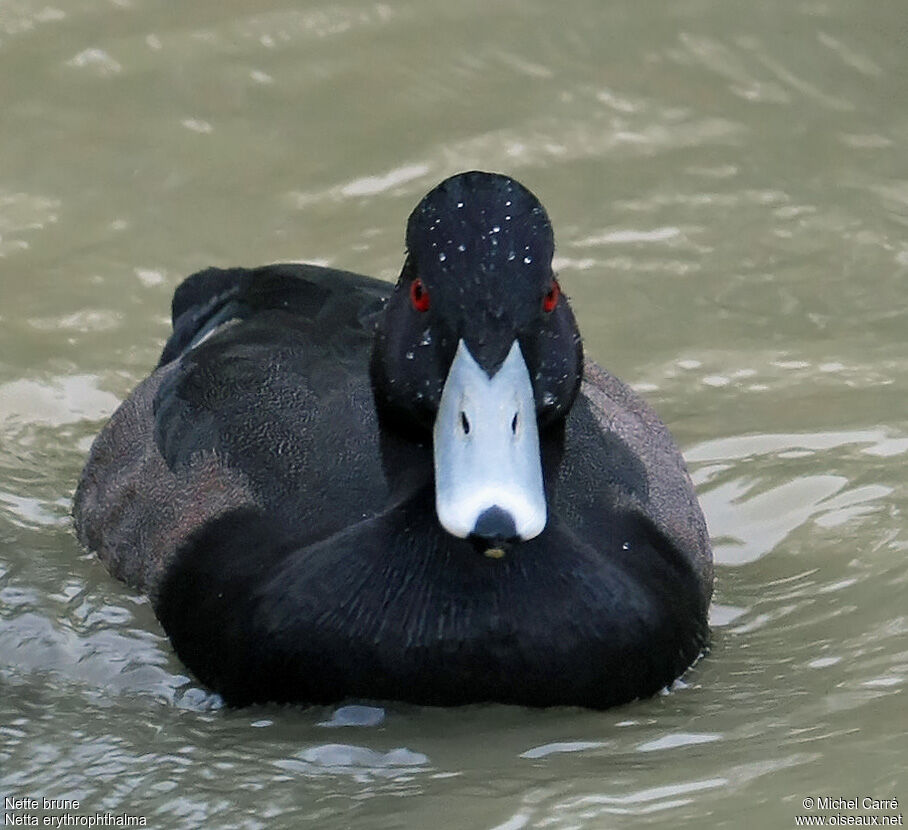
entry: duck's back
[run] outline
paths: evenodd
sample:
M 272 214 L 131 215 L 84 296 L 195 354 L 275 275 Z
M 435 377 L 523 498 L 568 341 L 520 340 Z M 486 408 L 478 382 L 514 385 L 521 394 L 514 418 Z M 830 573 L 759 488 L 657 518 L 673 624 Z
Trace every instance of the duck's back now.
M 697 578 L 703 610 L 708 607 L 713 587 L 713 565 L 708 530 L 682 455 L 668 429 L 648 404 L 626 384 L 587 358 L 580 393 L 568 418 L 565 454 L 560 468 L 556 496 L 557 509 L 578 534 L 595 547 L 602 534 L 602 522 L 608 523 L 616 510 L 634 512 L 650 521 L 688 564 Z
M 303 544 L 332 534 L 378 509 L 386 497 L 367 365 L 374 321 L 391 286 L 348 273 L 312 266 L 283 265 L 254 269 L 208 270 L 189 277 L 176 291 L 173 304 L 173 330 L 156 371 L 136 388 L 97 437 L 75 496 L 74 517 L 81 542 L 98 553 L 113 574 L 153 595 L 174 551 L 194 531 L 216 516 L 238 507 L 257 507 L 294 532 Z

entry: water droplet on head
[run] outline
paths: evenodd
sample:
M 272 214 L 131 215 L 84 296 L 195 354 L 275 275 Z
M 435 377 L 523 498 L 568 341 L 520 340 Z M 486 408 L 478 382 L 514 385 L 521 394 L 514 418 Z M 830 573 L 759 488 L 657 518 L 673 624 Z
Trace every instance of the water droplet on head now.
M 414 358 L 414 353 L 413 351 L 409 351 L 405 353 L 405 358 L 409 360 L 413 360 Z
M 523 260 L 524 264 L 530 264 L 532 261 L 532 257 L 528 256 L 525 256 Z
M 510 251 L 507 257 L 508 261 L 513 261 L 516 257 L 516 255 L 514 251 Z
M 460 209 L 464 207 L 464 202 L 461 201 L 457 203 L 457 208 Z
M 496 225 L 497 226 L 493 226 L 491 232 L 494 233 L 498 233 L 500 230 L 500 226 Z
M 622 550 L 626 550 L 625 551 L 630 549 L 630 545 L 629 542 L 624 542 L 622 545 Z
M 446 254 L 442 251 L 439 255 L 439 261 L 443 263 L 446 259 Z
M 465 244 L 461 243 L 462 244 L 458 245 L 458 251 L 463 252 L 465 252 L 466 248 Z

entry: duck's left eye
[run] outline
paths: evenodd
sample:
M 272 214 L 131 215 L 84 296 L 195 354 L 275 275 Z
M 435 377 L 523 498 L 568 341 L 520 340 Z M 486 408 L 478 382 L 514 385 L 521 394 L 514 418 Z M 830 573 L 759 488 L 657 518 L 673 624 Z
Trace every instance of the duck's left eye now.
M 411 284 L 410 289 L 410 298 L 414 309 L 420 312 L 427 312 L 430 306 L 430 299 L 429 295 L 420 278 L 415 278 Z
M 543 299 L 543 311 L 549 313 L 553 311 L 557 305 L 560 295 L 560 287 L 557 280 L 553 279 L 550 287 Z

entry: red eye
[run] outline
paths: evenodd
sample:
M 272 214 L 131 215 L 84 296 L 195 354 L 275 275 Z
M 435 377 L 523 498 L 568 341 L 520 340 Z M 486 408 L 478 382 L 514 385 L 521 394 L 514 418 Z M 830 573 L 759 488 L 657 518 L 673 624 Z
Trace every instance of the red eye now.
M 554 310 L 558 302 L 560 295 L 560 287 L 557 280 L 553 280 L 551 286 L 544 297 L 542 306 L 544 312 L 549 313 Z
M 411 284 L 410 289 L 410 297 L 413 307 L 420 312 L 426 312 L 430 306 L 430 297 L 428 292 L 424 287 L 420 279 L 416 277 Z

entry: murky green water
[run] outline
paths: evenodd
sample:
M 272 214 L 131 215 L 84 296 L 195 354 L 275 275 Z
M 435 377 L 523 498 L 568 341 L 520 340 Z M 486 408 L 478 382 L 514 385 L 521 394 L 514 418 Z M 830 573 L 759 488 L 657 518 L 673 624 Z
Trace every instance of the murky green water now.
M 0 796 L 78 798 L 81 813 L 142 814 L 156 827 L 559 828 L 719 826 L 793 827 L 805 796 L 898 797 L 898 810 L 849 811 L 856 815 L 902 813 L 908 800 L 906 680 L 908 676 L 908 488 L 908 311 L 908 6 L 901 0 L 681 0 L 675 3 L 409 0 L 322 3 L 117 0 L 1 0 L 0 5 Z M 590 354 L 643 391 L 671 426 L 688 457 L 713 534 L 718 565 L 713 651 L 667 695 L 604 713 L 483 706 L 441 711 L 393 705 L 377 710 L 266 708 L 227 712 L 182 672 L 147 603 L 114 581 L 75 544 L 68 517 L 68 503 L 90 439 L 117 403 L 153 365 L 166 330 L 170 293 L 182 276 L 202 266 L 306 259 L 393 278 L 401 262 L 404 219 L 421 194 L 445 175 L 473 167 L 507 171 L 537 191 L 555 221 L 562 284 L 573 299 Z

